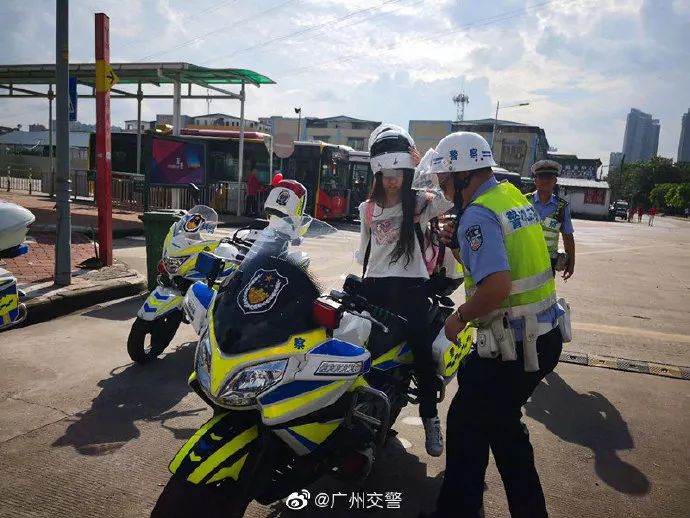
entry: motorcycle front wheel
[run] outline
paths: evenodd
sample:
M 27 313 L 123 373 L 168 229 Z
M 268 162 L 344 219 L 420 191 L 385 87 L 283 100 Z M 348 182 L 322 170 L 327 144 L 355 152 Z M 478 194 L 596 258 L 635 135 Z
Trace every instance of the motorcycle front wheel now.
M 146 363 L 154 359 L 160 355 L 173 339 L 182 320 L 182 309 L 176 309 L 160 318 L 152 321 L 148 321 L 141 318 L 137 317 L 133 324 L 128 338 L 127 345 L 128 354 L 133 361 L 142 364 Z
M 250 502 L 240 495 L 235 494 L 222 484 L 216 485 L 193 484 L 185 480 L 173 476 L 168 482 L 157 501 L 151 514 L 151 518 L 188 518 L 193 515 L 206 518 L 241 518 Z

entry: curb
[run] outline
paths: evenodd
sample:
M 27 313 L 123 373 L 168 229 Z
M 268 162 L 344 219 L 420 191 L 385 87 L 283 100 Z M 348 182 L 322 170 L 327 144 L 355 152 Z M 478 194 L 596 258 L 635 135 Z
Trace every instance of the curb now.
M 141 228 L 132 228 L 114 229 L 112 232 L 114 240 L 115 239 L 132 236 L 144 235 L 144 229 L 142 224 Z M 70 230 L 74 233 L 80 233 L 85 235 L 90 238 L 98 236 L 98 231 L 88 226 L 78 225 L 72 225 Z M 51 225 L 32 225 L 29 232 L 29 236 L 31 235 L 31 231 L 38 232 L 56 232 L 56 225 L 49 224 Z M 92 230 L 95 230 L 95 235 L 92 234 Z
M 690 380 L 690 367 L 686 367 L 620 358 L 597 355 L 589 355 L 585 353 L 573 351 L 565 351 L 561 353 L 560 360 L 562 362 L 594 367 L 606 368 L 617 370 L 665 377 L 677 379 Z
M 104 281 L 99 283 L 61 292 L 59 291 L 30 299 L 25 302 L 27 307 L 27 319 L 21 326 L 31 325 L 42 322 L 105 302 L 139 294 L 146 291 L 147 285 L 146 278 L 133 271 L 132 275 Z

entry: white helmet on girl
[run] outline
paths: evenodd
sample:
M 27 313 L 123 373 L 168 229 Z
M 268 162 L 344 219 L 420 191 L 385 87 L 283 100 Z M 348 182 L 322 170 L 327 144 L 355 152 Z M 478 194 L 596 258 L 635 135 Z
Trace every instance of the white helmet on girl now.
M 480 134 L 469 132 L 454 132 L 441 139 L 435 150 L 435 154 L 431 160 L 431 166 L 427 173 L 435 174 L 447 172 L 455 172 L 472 171 L 497 165 L 493 157 L 490 145 Z
M 396 169 L 415 169 L 415 165 L 410 154 L 410 148 L 414 146 L 414 141 L 410 135 L 403 129 L 396 125 L 385 123 L 375 129 L 370 136 L 369 143 L 370 162 L 373 173 L 377 173 L 383 170 Z

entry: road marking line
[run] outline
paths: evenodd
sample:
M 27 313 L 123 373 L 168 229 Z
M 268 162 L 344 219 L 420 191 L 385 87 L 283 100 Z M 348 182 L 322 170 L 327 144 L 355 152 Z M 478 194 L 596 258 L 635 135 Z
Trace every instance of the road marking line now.
M 638 328 L 634 328 L 582 322 L 573 322 L 572 327 L 577 330 L 624 336 L 629 336 L 642 337 L 662 341 L 677 342 L 690 344 L 690 336 L 681 334 L 668 333 Z

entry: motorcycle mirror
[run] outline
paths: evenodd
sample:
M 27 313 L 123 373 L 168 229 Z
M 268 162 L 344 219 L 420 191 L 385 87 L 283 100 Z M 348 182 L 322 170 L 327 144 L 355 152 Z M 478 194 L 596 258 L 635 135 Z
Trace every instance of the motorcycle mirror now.
M 206 277 L 210 286 L 213 284 L 221 272 L 224 266 L 224 259 L 208 252 L 200 252 L 197 258 L 195 269 Z
M 191 195 L 194 201 L 195 205 L 199 203 L 200 194 L 200 190 L 196 184 L 192 183 L 189 184 L 189 189 L 191 193 Z

